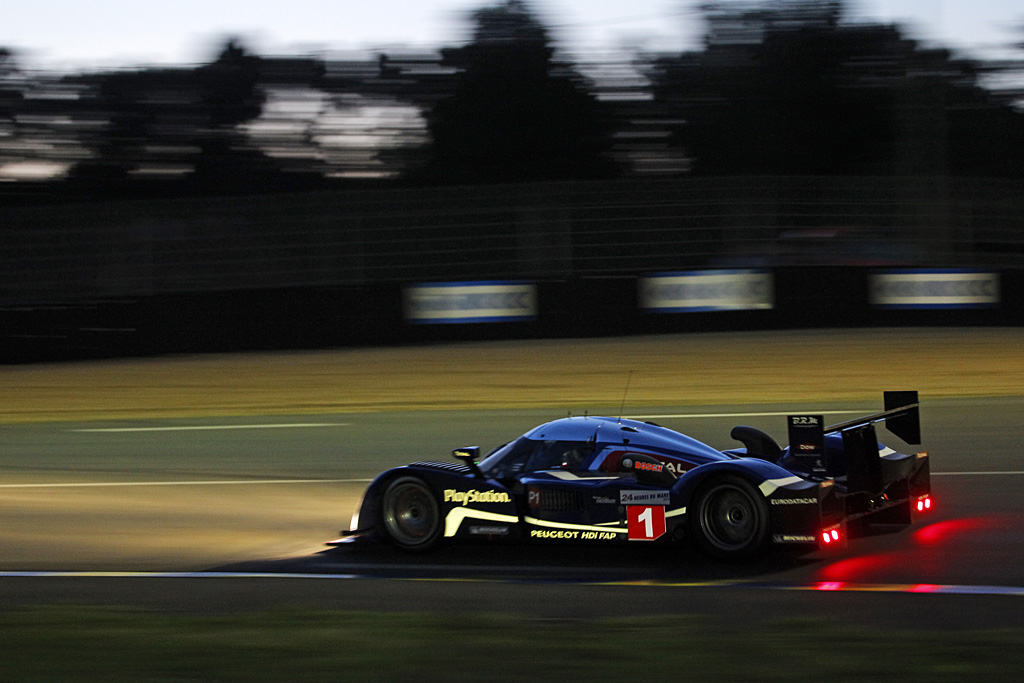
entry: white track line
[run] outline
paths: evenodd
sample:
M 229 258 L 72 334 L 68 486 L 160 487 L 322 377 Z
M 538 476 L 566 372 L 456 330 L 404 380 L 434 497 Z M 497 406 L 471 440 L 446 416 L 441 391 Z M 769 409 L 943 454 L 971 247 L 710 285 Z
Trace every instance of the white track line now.
M 786 412 L 751 412 L 729 413 L 708 413 L 686 414 L 669 414 L 647 415 L 631 416 L 631 419 L 641 420 L 648 419 L 693 419 L 716 418 L 757 417 L 765 417 L 786 416 L 798 413 L 799 411 L 790 411 Z M 812 413 L 822 415 L 860 414 L 864 411 L 846 410 L 839 411 L 804 411 L 804 413 Z
M 1008 475 L 1012 476 L 1019 475 L 1024 475 L 1024 471 L 968 471 L 964 472 L 958 471 L 953 471 L 949 472 L 932 472 L 930 476 L 987 476 L 1000 475 L 998 476 Z
M 350 425 L 347 423 L 279 423 L 275 424 L 231 425 L 205 425 L 183 426 L 149 427 L 101 428 L 70 429 L 65 431 L 80 433 L 109 433 L 142 432 L 196 431 L 229 430 L 264 429 L 303 428 L 345 427 Z
M 210 579 L 351 580 L 379 580 L 433 582 L 543 583 L 548 584 L 547 577 L 506 579 L 498 577 L 383 577 L 372 574 L 373 566 L 348 565 L 355 570 L 351 573 L 253 572 L 213 572 L 207 571 L 185 572 L 97 571 L 0 571 L 0 579 Z M 820 582 L 801 584 L 760 584 L 756 582 L 722 580 L 699 582 L 651 580 L 647 581 L 620 581 L 582 580 L 567 582 L 574 585 L 623 586 L 634 588 L 680 588 L 769 590 L 843 592 L 902 593 L 919 593 L 961 595 L 1024 596 L 1024 587 L 997 585 L 934 584 L 857 584 L 841 582 Z M 546 568 L 524 567 L 528 571 L 563 571 L 563 568 L 550 567 Z M 401 565 L 377 565 L 389 569 L 411 569 Z M 427 568 L 463 569 L 440 565 Z M 471 566 L 467 569 L 481 569 L 486 567 Z
M 282 479 L 278 480 L 217 480 L 195 481 L 154 481 L 132 482 L 102 482 L 1 484 L 0 489 L 57 488 L 91 488 L 114 487 L 167 486 L 205 486 L 228 485 L 260 485 L 348 483 L 368 483 L 373 479 Z

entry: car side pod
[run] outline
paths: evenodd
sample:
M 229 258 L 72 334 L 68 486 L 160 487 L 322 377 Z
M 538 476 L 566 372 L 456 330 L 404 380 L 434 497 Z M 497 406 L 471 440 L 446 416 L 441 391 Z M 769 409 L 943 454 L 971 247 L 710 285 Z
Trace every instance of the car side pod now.
M 671 488 L 677 479 L 676 475 L 659 460 L 651 456 L 643 454 L 630 454 L 622 459 L 620 464 L 623 470 L 633 473 L 638 483 Z

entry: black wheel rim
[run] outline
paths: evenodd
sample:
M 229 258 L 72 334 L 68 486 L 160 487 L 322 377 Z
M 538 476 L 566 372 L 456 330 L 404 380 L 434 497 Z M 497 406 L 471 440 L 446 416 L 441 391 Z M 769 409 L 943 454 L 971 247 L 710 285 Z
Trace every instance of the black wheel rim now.
M 417 546 L 430 542 L 436 534 L 439 516 L 437 505 L 433 495 L 418 481 L 398 481 L 389 488 L 385 497 L 383 518 L 388 533 L 399 544 L 407 546 Z
M 755 502 L 747 491 L 732 484 L 719 484 L 705 494 L 700 502 L 699 517 L 702 531 L 710 544 L 721 551 L 735 551 L 743 549 L 756 540 L 760 525 L 759 512 Z

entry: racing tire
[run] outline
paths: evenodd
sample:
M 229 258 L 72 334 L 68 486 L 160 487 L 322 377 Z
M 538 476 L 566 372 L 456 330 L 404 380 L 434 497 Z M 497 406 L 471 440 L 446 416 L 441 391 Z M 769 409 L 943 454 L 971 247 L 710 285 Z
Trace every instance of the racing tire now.
M 693 514 L 689 516 L 691 537 L 703 552 L 717 559 L 733 561 L 747 559 L 760 554 L 766 549 L 769 539 L 769 512 L 767 502 L 757 489 L 747 481 L 737 476 L 723 476 L 713 478 L 701 486 L 694 497 Z
M 416 477 L 406 476 L 394 480 L 387 486 L 383 495 L 381 513 L 382 527 L 387 537 L 403 550 L 421 552 L 435 547 L 441 540 L 442 522 L 440 508 L 437 498 L 424 481 Z

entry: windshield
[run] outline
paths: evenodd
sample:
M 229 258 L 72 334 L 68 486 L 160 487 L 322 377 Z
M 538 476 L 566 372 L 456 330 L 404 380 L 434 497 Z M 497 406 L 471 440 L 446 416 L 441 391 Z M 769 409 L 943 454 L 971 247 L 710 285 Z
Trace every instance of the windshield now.
M 533 449 L 533 442 L 523 436 L 492 451 L 484 460 L 478 464 L 485 476 L 500 479 L 510 477 L 522 471 L 526 461 Z
M 556 469 L 576 470 L 582 468 L 585 459 L 593 450 L 593 444 L 589 442 L 575 441 L 558 441 L 554 440 L 540 441 L 522 437 L 493 451 L 478 465 L 485 476 L 498 479 L 511 477 L 523 472 Z

